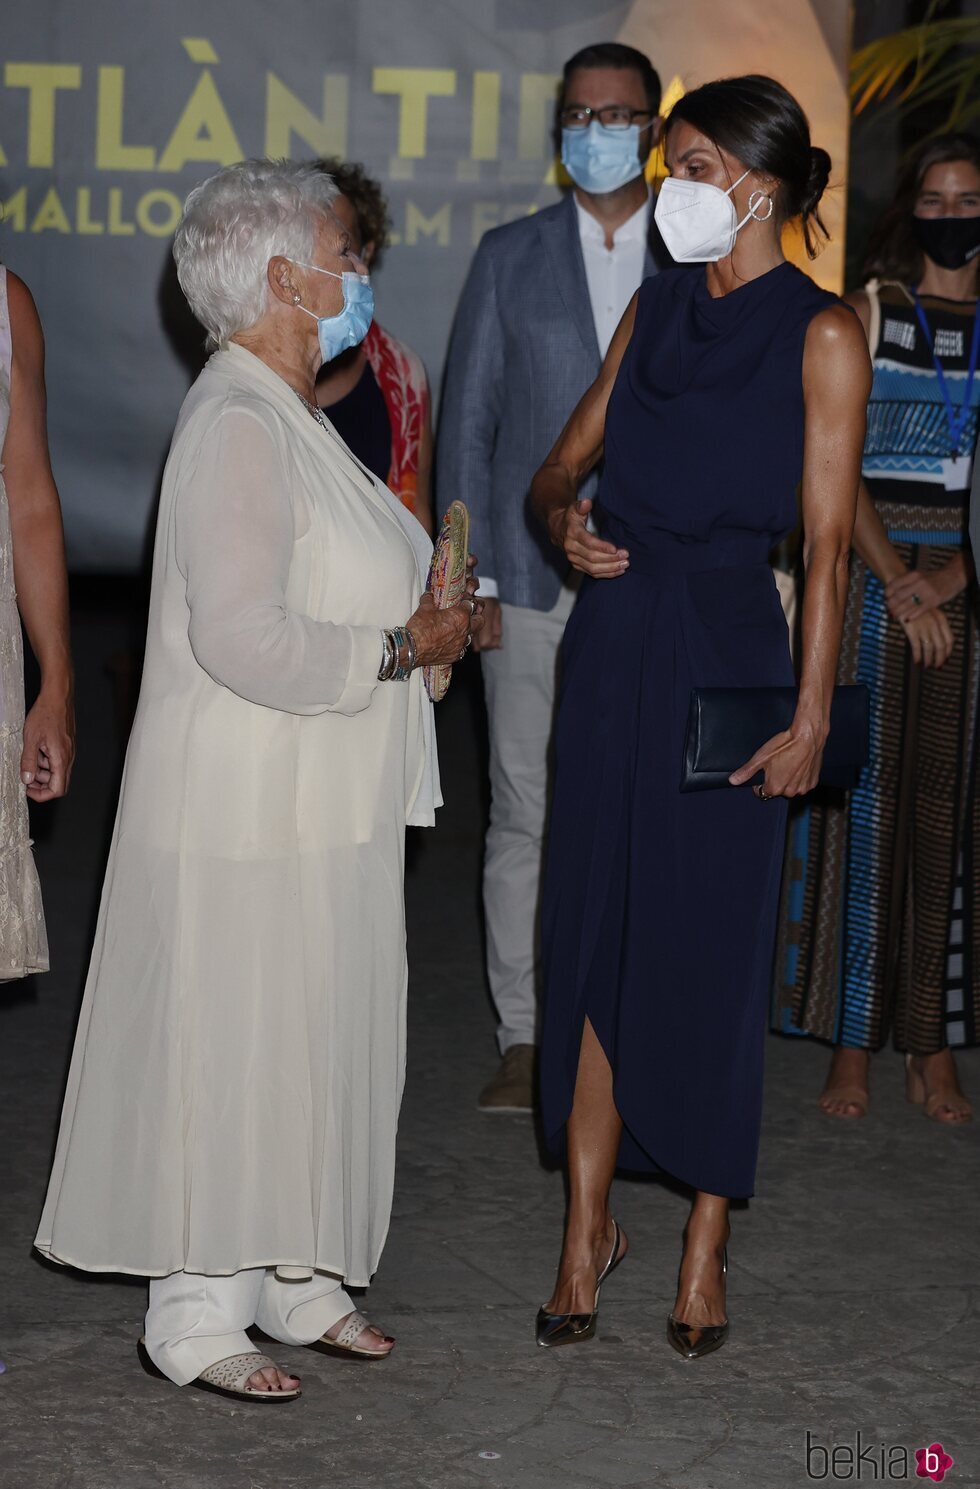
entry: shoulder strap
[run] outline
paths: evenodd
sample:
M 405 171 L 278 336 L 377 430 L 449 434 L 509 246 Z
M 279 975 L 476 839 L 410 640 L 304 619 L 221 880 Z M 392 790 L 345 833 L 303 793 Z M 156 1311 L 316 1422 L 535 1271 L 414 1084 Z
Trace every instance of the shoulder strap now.
M 876 278 L 867 282 L 863 287 L 869 301 L 870 321 L 868 332 L 868 339 L 869 349 L 873 359 L 876 354 L 879 346 L 881 325 L 880 280 Z

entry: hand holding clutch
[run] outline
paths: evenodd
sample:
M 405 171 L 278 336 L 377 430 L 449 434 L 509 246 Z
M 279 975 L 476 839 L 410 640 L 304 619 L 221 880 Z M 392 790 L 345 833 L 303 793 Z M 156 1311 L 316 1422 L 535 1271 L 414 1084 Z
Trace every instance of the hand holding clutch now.
M 739 785 L 764 783 L 763 763 L 791 745 L 791 730 L 798 702 L 798 690 L 793 687 L 692 689 L 681 788 L 685 792 L 728 787 L 736 774 Z M 835 687 L 829 734 L 823 749 L 819 778 L 824 784 L 846 788 L 855 785 L 868 758 L 869 736 L 869 693 L 866 685 Z
M 756 796 L 763 801 L 779 797 L 792 798 L 805 795 L 814 789 L 819 782 L 825 739 L 824 732 L 805 728 L 779 731 L 756 750 L 750 759 L 730 776 L 730 784 L 737 787 L 756 781 L 752 788 Z
M 439 536 L 436 541 L 430 569 L 427 589 L 437 609 L 444 610 L 458 605 L 468 594 L 469 549 L 469 518 L 467 508 L 462 501 L 457 500 L 452 502 L 445 515 Z M 423 668 L 423 679 L 428 695 L 433 702 L 439 702 L 445 695 L 450 685 L 452 665 L 440 664 Z M 460 657 L 469 644 L 469 625 L 462 639 Z

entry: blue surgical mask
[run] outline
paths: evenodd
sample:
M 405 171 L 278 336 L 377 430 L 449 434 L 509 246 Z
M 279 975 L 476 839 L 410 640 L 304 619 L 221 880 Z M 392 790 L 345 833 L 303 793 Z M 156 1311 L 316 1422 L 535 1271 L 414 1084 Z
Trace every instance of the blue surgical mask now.
M 295 307 L 316 320 L 322 360 L 325 365 L 344 351 L 361 344 L 374 318 L 375 305 L 372 285 L 368 275 L 349 271 L 339 273 L 295 260 L 297 266 L 342 279 L 345 305 L 337 315 L 320 318 L 300 304 Z
M 583 190 L 591 194 L 606 194 L 628 183 L 641 174 L 644 166 L 639 157 L 640 126 L 632 124 L 624 128 L 609 128 L 593 119 L 585 129 L 562 129 L 561 160 L 572 180 Z

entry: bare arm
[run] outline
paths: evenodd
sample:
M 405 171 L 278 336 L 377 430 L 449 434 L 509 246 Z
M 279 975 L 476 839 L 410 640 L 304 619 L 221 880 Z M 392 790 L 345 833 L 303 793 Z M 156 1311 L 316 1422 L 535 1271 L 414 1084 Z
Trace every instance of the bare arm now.
M 906 569 L 901 557 L 888 538 L 887 533 L 875 508 L 865 483 L 862 479 L 859 483 L 859 491 L 853 539 L 853 546 L 858 555 L 883 584 L 905 573 Z M 855 310 L 868 340 L 871 333 L 871 313 L 867 294 L 862 289 L 844 296 L 844 301 Z
M 587 530 L 586 518 L 592 507 L 591 500 L 576 501 L 577 488 L 602 457 L 606 409 L 614 383 L 634 328 L 638 292 L 633 297 L 617 329 L 596 381 L 581 399 L 550 454 L 531 482 L 531 499 L 534 510 L 545 525 L 552 542 L 563 549 L 573 567 L 596 578 L 617 578 L 628 566 L 628 552 L 602 540 Z
M 817 784 L 822 754 L 829 729 L 831 703 L 836 678 L 848 582 L 848 561 L 856 510 L 871 372 L 866 341 L 854 316 L 845 307 L 833 306 L 814 317 L 807 333 L 803 362 L 805 421 L 802 502 L 806 580 L 802 624 L 802 664 L 798 705 L 791 729 L 767 742 L 731 779 L 737 785 L 751 779 L 760 767 L 765 767 L 765 792 L 790 797 L 807 793 Z
M 7 285 L 13 355 L 10 388 L 10 417 L 2 454 L 10 514 L 15 580 L 21 617 L 41 672 L 41 690 L 25 721 L 21 773 L 29 796 L 38 802 L 55 798 L 67 791 L 74 757 L 73 673 L 70 654 L 67 575 L 60 503 L 51 468 L 47 441 L 43 333 L 33 300 L 24 282 L 8 271 Z
M 858 502 L 853 541 L 854 549 L 867 566 L 883 584 L 887 585 L 891 580 L 906 573 L 906 567 L 896 549 L 887 536 L 887 532 L 875 507 L 863 478 L 859 484 Z
M 958 553 L 935 575 L 927 578 L 916 571 L 910 571 L 889 538 L 863 479 L 860 483 L 853 541 L 854 550 L 885 588 L 890 614 L 903 626 L 915 661 L 926 666 L 941 666 L 948 660 L 953 648 L 953 633 L 947 619 L 938 607 L 963 589 L 971 578 L 968 555 Z M 870 309 L 867 295 L 861 290 L 844 298 L 858 314 L 866 334 L 870 338 Z
M 855 317 L 843 308 L 833 307 L 814 318 L 807 335 L 803 366 L 805 414 L 804 466 L 802 497 L 806 583 L 803 610 L 803 642 L 799 708 L 794 726 L 808 730 L 823 745 L 829 730 L 830 708 L 838 665 L 848 581 L 848 561 L 854 527 L 866 424 L 866 408 L 871 386 L 871 366 L 867 346 Z

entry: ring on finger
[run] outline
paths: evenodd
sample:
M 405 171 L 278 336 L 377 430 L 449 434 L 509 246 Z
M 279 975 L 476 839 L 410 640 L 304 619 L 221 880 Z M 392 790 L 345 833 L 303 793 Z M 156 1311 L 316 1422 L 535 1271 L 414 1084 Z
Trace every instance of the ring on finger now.
M 760 801 L 766 802 L 772 799 L 772 795 L 766 791 L 765 786 L 759 786 L 757 794 Z

